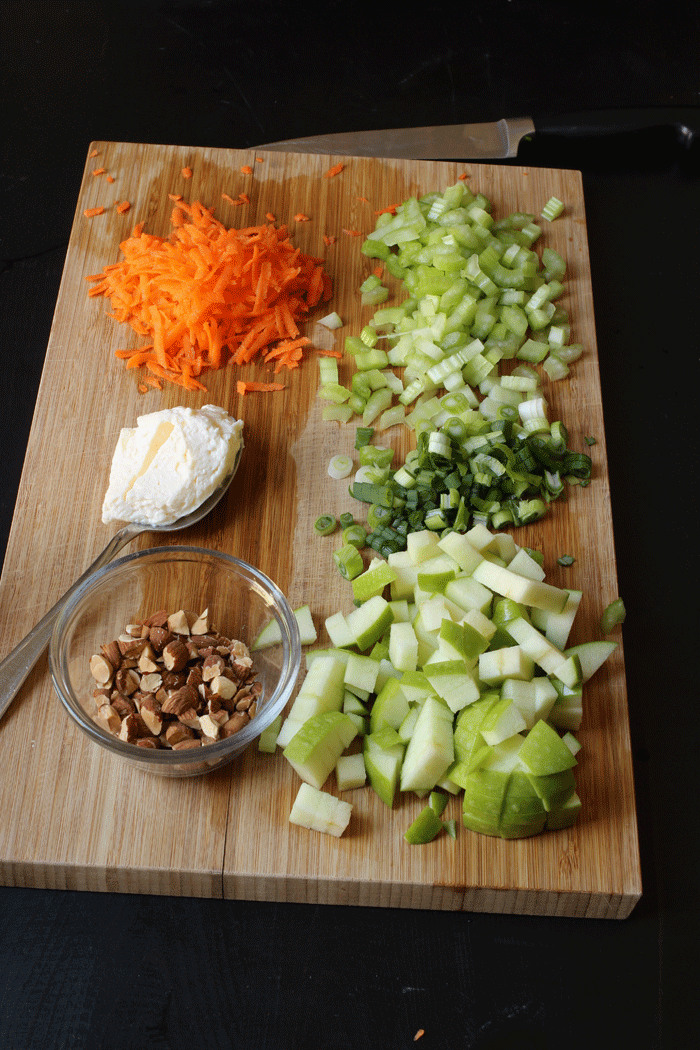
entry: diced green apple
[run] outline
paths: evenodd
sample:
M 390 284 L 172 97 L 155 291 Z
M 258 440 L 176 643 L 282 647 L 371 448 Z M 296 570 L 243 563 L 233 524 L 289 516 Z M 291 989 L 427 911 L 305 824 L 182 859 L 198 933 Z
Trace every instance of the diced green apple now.
M 363 753 L 367 774 L 371 787 L 382 801 L 391 809 L 398 784 L 405 750 L 403 744 L 387 749 L 383 749 L 374 743 L 371 734 L 364 738 Z
M 582 807 L 581 800 L 575 791 L 568 800 L 559 808 L 549 813 L 547 817 L 546 830 L 557 830 L 569 827 L 575 823 Z
M 366 769 L 362 752 L 357 752 L 353 754 L 339 756 L 336 765 L 336 780 L 339 791 L 351 790 L 364 786 L 366 782 Z
M 466 779 L 464 790 L 462 819 L 464 826 L 473 831 L 492 836 L 500 836 L 500 821 L 511 774 L 495 770 L 479 769 L 471 773 Z
M 333 646 L 338 648 L 349 647 L 355 645 L 355 639 L 345 616 L 342 612 L 338 612 L 325 619 L 325 626 Z
M 489 685 L 499 685 L 508 678 L 530 680 L 534 673 L 534 664 L 530 656 L 524 652 L 519 645 L 515 645 L 495 650 L 488 650 L 479 657 L 479 665 L 478 676 L 480 680 Z
M 274 753 L 276 750 L 278 737 L 282 723 L 282 715 L 278 715 L 262 732 L 258 741 L 258 750 L 263 753 Z
M 540 609 L 531 609 L 531 621 L 536 628 L 544 633 L 546 638 L 562 651 L 564 650 L 581 601 L 583 592 L 579 590 L 570 590 L 566 605 L 561 613 L 555 613 Z
M 509 568 L 498 566 L 484 559 L 472 573 L 472 578 L 496 593 L 528 606 L 559 612 L 563 611 L 569 592 L 540 581 L 533 580 L 514 572 Z
M 347 617 L 348 623 L 355 639 L 356 644 L 361 651 L 367 650 L 378 641 L 393 622 L 393 615 L 389 603 L 380 595 L 376 595 L 354 610 Z
M 586 682 L 612 654 L 619 645 L 615 642 L 601 640 L 586 642 L 566 649 L 564 653 L 565 657 L 578 656 L 581 664 L 582 682 Z
M 431 841 L 439 834 L 443 827 L 442 821 L 439 816 L 429 804 L 420 812 L 418 816 L 409 827 L 403 836 L 408 844 L 425 844 Z
M 516 705 L 510 699 L 501 699 L 493 707 L 484 718 L 479 731 L 485 743 L 492 747 L 509 738 L 521 733 L 527 729 L 526 721 Z
M 453 716 L 449 708 L 439 699 L 429 696 L 422 707 L 407 748 L 401 770 L 401 791 L 430 791 L 445 773 L 454 760 Z
M 317 639 L 317 633 L 308 604 L 293 610 L 299 628 L 301 645 L 313 644 Z M 275 618 L 267 624 L 259 633 L 252 646 L 250 651 L 258 651 L 281 642 L 281 627 Z
M 302 780 L 319 790 L 335 766 L 339 757 L 357 735 L 357 729 L 351 718 L 339 711 L 328 711 L 308 718 L 286 746 L 283 753 Z
M 401 686 L 401 679 L 392 678 L 386 682 L 384 686 L 377 696 L 372 706 L 370 717 L 370 730 L 373 734 L 384 726 L 389 726 L 394 729 L 398 729 L 409 711 L 409 704 Z
M 561 772 L 571 768 L 577 764 L 576 758 L 572 754 L 555 729 L 545 721 L 540 720 L 534 725 L 525 738 L 520 750 L 519 756 L 526 769 L 537 777 Z
M 435 691 L 446 703 L 454 714 L 479 699 L 480 691 L 477 683 L 462 659 L 424 663 L 424 672 L 430 684 Z
M 302 827 L 338 837 L 342 835 L 349 823 L 352 812 L 352 804 L 321 791 L 306 783 L 301 783 L 289 817 L 290 822 Z
M 359 695 L 358 689 L 369 696 L 375 689 L 380 664 L 369 656 L 351 653 L 346 664 L 344 676 L 344 686 Z
M 456 561 L 462 571 L 471 574 L 483 557 L 470 542 L 466 535 L 452 531 L 438 541 L 438 547 Z
M 433 557 L 441 553 L 438 544 L 438 537 L 436 533 L 430 530 L 420 530 L 408 534 L 407 539 L 407 551 L 412 562 L 416 566 Z
M 445 597 L 465 612 L 477 610 L 486 616 L 490 612 L 493 598 L 492 591 L 475 579 L 474 575 L 458 576 L 447 584 L 445 588 Z
M 389 657 L 394 667 L 401 672 L 417 670 L 418 650 L 418 640 L 413 627 L 409 622 L 393 622 L 390 628 L 389 651 Z

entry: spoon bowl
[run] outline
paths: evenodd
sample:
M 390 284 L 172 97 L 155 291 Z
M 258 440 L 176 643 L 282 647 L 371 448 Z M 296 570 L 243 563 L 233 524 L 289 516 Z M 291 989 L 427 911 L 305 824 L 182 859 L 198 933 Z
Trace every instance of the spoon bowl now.
M 3 716 L 24 683 L 29 674 L 47 648 L 56 619 L 66 600 L 91 576 L 114 558 L 121 549 L 144 532 L 171 532 L 183 530 L 197 523 L 214 509 L 227 492 L 238 469 L 243 449 L 241 444 L 230 470 L 216 489 L 194 510 L 169 524 L 155 525 L 134 522 L 124 526 L 115 534 L 105 548 L 81 576 L 0 664 L 0 719 Z

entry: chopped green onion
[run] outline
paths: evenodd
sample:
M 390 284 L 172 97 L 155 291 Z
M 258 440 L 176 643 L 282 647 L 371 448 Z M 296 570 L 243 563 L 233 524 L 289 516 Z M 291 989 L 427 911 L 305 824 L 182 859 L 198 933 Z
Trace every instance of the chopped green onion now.
M 344 546 L 349 544 L 359 549 L 365 547 L 367 542 L 367 534 L 365 530 L 362 526 L 356 524 L 352 524 L 344 528 L 342 535 Z
M 573 564 L 575 560 L 574 556 L 568 555 L 563 555 L 557 559 L 557 562 L 560 566 L 567 567 Z
M 332 534 L 335 530 L 337 526 L 337 520 L 335 516 L 331 514 L 326 514 L 318 517 L 314 524 L 314 528 L 317 533 L 322 536 L 326 536 Z
M 345 529 L 354 524 L 354 518 L 351 512 L 345 512 L 340 515 L 339 521 L 341 528 Z
M 602 615 L 600 624 L 601 632 L 605 635 L 611 632 L 616 626 L 620 625 L 624 622 L 626 615 L 626 611 L 624 603 L 621 598 L 617 598 L 607 606 Z
M 353 471 L 353 463 L 350 456 L 342 454 L 338 454 L 331 459 L 328 465 L 327 471 L 330 476 L 335 479 L 341 479 L 346 477 Z

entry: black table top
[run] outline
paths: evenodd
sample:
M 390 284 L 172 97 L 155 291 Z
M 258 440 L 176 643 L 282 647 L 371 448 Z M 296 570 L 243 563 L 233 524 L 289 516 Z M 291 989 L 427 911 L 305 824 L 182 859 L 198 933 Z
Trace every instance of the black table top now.
M 628 612 L 624 632 L 644 885 L 642 902 L 624 922 L 201 900 L 0 888 L 0 1046 L 13 1050 L 170 1048 L 324 1050 L 409 1047 L 422 1029 L 421 1046 L 443 1048 L 682 1047 L 697 999 L 686 961 L 694 959 L 698 878 L 692 849 L 696 835 L 697 700 L 695 580 L 697 452 L 697 254 L 700 208 L 698 148 L 669 127 L 611 140 L 597 137 L 530 144 L 528 164 L 579 169 L 583 172 L 620 585 Z M 5 141 L 0 177 L 4 266 L 0 283 L 0 416 L 5 479 L 0 495 L 0 556 L 4 553 L 86 151 L 92 139 L 239 147 L 329 131 L 452 123 L 579 109 L 676 107 L 697 126 L 699 24 L 696 5 L 648 2 L 586 5 L 525 0 L 421 4 L 416 10 L 333 0 L 318 8 L 272 1 L 175 0 L 98 2 L 1 2 Z

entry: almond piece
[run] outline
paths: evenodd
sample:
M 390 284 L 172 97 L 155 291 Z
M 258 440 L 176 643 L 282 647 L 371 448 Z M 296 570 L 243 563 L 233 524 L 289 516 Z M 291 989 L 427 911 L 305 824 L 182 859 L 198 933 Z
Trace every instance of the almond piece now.
M 190 630 L 188 619 L 184 610 L 180 610 L 168 616 L 167 623 L 168 627 L 173 633 L 181 635 L 189 636 Z
M 190 728 L 178 722 L 170 724 L 165 733 L 165 737 L 168 744 L 172 747 L 183 740 L 194 738 L 194 733 Z
M 110 733 L 115 735 L 119 733 L 121 726 L 121 720 L 115 709 L 109 704 L 103 704 L 98 708 L 97 719 Z
M 205 657 L 202 667 L 202 677 L 203 681 L 208 682 L 220 675 L 222 675 L 226 667 L 226 662 L 224 658 L 221 654 L 212 654 Z
M 115 670 L 118 670 L 122 662 L 122 654 L 118 643 L 116 640 L 101 646 L 102 653 Z
M 156 653 L 150 642 L 143 648 L 138 660 L 138 667 L 141 672 L 145 674 L 155 672 L 159 670 Z
M 228 737 L 233 735 L 241 730 L 246 725 L 251 721 L 246 712 L 235 712 L 224 724 L 221 728 L 221 737 Z
M 162 730 L 164 719 L 160 704 L 152 697 L 146 697 L 142 702 L 140 706 L 140 715 L 151 733 L 155 736 L 159 736 Z
M 202 612 L 191 626 L 190 628 L 191 634 L 196 635 L 206 634 L 209 629 L 209 624 L 208 617 L 209 611 L 208 608 Z
M 91 673 L 96 682 L 100 685 L 105 686 L 112 680 L 114 673 L 114 667 L 103 655 L 95 654 L 90 659 L 89 664 Z
M 223 675 L 218 675 L 210 681 L 209 685 L 212 693 L 213 694 L 225 700 L 230 699 L 234 696 L 237 691 L 236 684 Z
M 199 718 L 199 727 L 205 736 L 212 739 L 217 739 L 219 735 L 220 727 L 218 723 L 212 719 L 209 715 L 205 714 Z
M 140 690 L 145 693 L 154 694 L 158 692 L 162 684 L 162 677 L 160 673 L 150 673 L 142 675 L 140 683 Z
M 167 644 L 164 648 L 162 652 L 163 663 L 167 670 L 174 672 L 178 672 L 185 668 L 190 658 L 190 654 L 186 645 L 177 638 Z
M 140 682 L 140 676 L 132 669 L 121 668 L 117 673 L 115 679 L 115 685 L 118 691 L 123 694 L 129 696 L 138 690 Z
M 165 645 L 173 639 L 174 635 L 167 627 L 155 627 L 150 628 L 149 641 L 153 649 L 157 652 L 161 652 Z
M 185 685 L 174 691 L 162 705 L 163 714 L 171 714 L 177 717 L 183 712 L 192 709 L 196 709 L 198 705 L 199 699 L 197 691 L 190 686 Z

